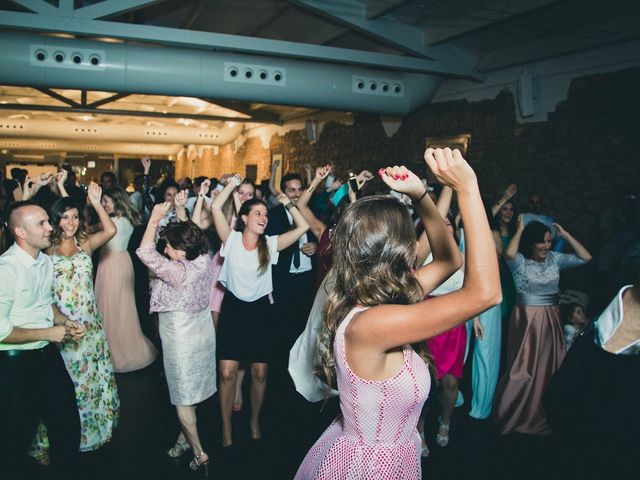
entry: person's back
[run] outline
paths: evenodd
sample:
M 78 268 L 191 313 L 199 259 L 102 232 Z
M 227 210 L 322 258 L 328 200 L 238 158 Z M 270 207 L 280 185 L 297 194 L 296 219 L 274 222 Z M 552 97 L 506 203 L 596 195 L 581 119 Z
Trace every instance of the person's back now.
M 383 380 L 373 381 L 360 378 L 349 367 L 345 346 L 344 333 L 350 321 L 363 308 L 355 308 L 340 325 L 336 334 L 335 347 L 337 381 L 343 418 L 343 435 L 345 442 L 336 445 L 337 467 L 348 469 L 359 478 L 368 478 L 372 473 L 377 478 L 409 478 L 420 475 L 420 464 L 414 453 L 420 441 L 415 428 L 423 405 L 428 396 L 430 388 L 430 378 L 428 366 L 420 356 L 408 345 L 403 348 L 404 362 L 400 371 L 391 377 Z

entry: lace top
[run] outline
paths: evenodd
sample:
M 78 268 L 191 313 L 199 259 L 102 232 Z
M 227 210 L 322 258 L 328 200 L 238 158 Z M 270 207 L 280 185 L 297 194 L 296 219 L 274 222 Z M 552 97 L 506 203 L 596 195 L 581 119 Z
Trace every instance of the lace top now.
M 507 260 L 507 264 L 512 272 L 517 292 L 521 293 L 541 295 L 548 294 L 558 294 L 559 288 L 560 270 L 564 269 L 578 267 L 588 262 L 573 254 L 568 254 L 559 252 L 549 251 L 547 256 L 543 262 L 539 262 L 531 259 L 527 259 L 519 252 L 514 260 Z
M 154 244 L 146 244 L 137 249 L 136 253 L 143 263 L 155 274 L 155 278 L 151 280 L 150 312 L 158 312 L 177 311 L 191 313 L 197 313 L 208 308 L 209 297 L 203 292 L 209 292 L 213 281 L 212 277 L 213 259 L 206 253 L 193 260 L 171 261 L 157 252 Z

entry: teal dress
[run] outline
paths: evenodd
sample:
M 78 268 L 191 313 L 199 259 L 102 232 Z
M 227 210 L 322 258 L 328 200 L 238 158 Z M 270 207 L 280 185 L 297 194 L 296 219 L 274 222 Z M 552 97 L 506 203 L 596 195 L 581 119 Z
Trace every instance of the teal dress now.
M 516 293 L 515 284 L 510 270 L 503 260 L 501 258 L 500 267 L 500 278 L 502 294 L 501 313 L 501 317 L 503 318 L 509 319 L 512 311 L 515 305 L 516 297 Z M 504 250 L 506 248 L 512 237 L 507 235 L 502 235 L 501 238 Z

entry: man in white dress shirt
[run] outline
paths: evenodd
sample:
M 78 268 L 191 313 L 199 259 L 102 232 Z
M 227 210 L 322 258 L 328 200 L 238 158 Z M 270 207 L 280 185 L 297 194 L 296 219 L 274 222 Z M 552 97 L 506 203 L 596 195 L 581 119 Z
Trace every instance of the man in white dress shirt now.
M 78 453 L 80 438 L 80 424 L 73 385 L 55 343 L 80 339 L 84 334 L 84 326 L 70 320 L 60 312 L 53 300 L 53 262 L 41 250 L 50 246 L 49 236 L 52 230 L 45 210 L 35 205 L 21 202 L 12 206 L 8 219 L 8 226 L 16 241 L 0 258 L 0 478 L 14 479 L 28 477 L 27 449 L 34 436 L 40 418 L 47 425 L 50 442 L 50 457 L 52 468 L 61 478 L 73 478 L 78 464 Z

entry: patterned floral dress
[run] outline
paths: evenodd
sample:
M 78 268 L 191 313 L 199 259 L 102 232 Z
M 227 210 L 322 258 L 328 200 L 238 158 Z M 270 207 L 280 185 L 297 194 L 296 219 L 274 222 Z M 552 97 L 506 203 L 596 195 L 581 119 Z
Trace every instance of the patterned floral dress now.
M 81 435 L 80 448 L 82 452 L 96 450 L 111 440 L 113 430 L 118 422 L 120 403 L 117 390 L 109 347 L 102 326 L 102 320 L 97 308 L 93 289 L 91 256 L 80 250 L 72 256 L 51 255 L 54 266 L 54 293 L 55 301 L 60 311 L 74 321 L 82 322 L 85 329 L 85 336 L 77 342 L 71 341 L 63 343 L 60 348 L 66 367 L 75 387 L 76 397 L 81 423 Z M 46 427 L 41 423 L 29 453 L 36 458 L 48 445 Z

